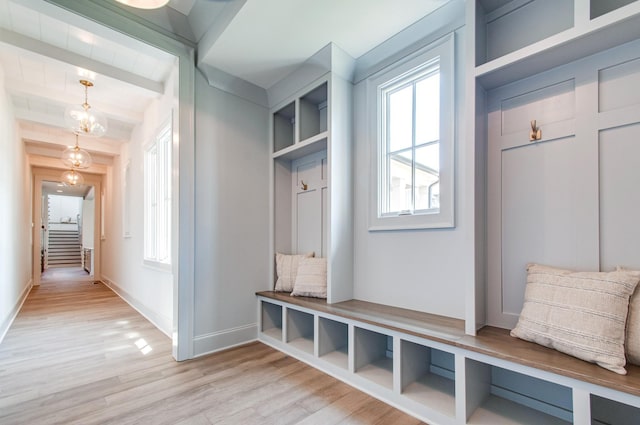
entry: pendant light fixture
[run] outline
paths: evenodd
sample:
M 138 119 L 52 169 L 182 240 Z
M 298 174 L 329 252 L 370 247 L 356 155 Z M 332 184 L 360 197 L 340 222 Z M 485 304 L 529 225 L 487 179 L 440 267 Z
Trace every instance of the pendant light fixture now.
M 74 169 L 70 169 L 62 173 L 61 178 L 62 183 L 66 186 L 80 186 L 84 184 L 84 180 L 83 176 Z
M 144 9 L 156 9 L 161 7 L 167 4 L 170 0 L 115 0 L 118 2 L 135 8 Z
M 99 137 L 105 134 L 107 130 L 107 121 L 105 116 L 91 107 L 88 102 L 88 88 L 94 85 L 91 81 L 83 79 L 78 81 L 85 87 L 85 99 L 83 104 L 77 105 L 70 105 L 65 112 L 65 121 L 74 133 L 94 137 Z
M 75 135 L 76 141 L 75 146 L 69 147 L 63 151 L 61 159 L 64 164 L 72 169 L 81 169 L 88 168 L 92 163 L 92 159 L 89 153 L 85 150 L 79 147 L 78 141 L 79 137 L 77 133 Z

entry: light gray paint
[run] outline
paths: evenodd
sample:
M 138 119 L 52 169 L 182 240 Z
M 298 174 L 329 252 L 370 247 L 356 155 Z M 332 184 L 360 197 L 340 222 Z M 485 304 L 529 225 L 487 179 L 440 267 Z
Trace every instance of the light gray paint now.
M 375 138 L 367 132 L 366 82 L 356 84 L 354 92 L 354 228 L 355 248 L 354 297 L 358 299 L 422 311 L 465 320 L 465 296 L 467 285 L 475 279 L 474 260 L 474 171 L 473 143 L 464 140 L 464 68 L 459 66 L 456 71 L 455 82 L 456 99 L 455 104 L 456 182 L 455 228 L 443 230 L 368 232 L 369 199 L 370 185 L 375 183 L 372 179 L 370 155 L 376 144 Z M 463 63 L 464 53 L 464 30 L 456 31 L 456 63 Z
M 269 191 L 266 183 L 269 179 L 268 122 L 267 109 L 209 86 L 202 75 L 196 74 L 196 167 L 195 224 L 197 231 L 195 241 L 195 276 L 194 335 L 199 342 L 197 355 L 223 348 L 216 343 L 216 337 L 225 332 L 231 333 L 224 342 L 227 346 L 247 341 L 246 327 L 257 324 L 255 291 L 270 288 L 266 278 L 268 269 Z M 255 338 L 256 331 L 253 327 L 250 339 Z M 238 331 L 234 338 L 234 330 Z

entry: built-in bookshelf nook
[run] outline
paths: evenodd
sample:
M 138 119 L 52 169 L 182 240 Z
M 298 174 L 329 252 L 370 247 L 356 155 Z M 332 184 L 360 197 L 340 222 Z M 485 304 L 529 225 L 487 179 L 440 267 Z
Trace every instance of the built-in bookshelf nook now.
M 286 342 L 294 348 L 308 353 L 313 354 L 314 350 L 314 315 L 293 309 L 286 309 L 287 319 L 287 333 Z
M 393 389 L 393 340 L 391 336 L 366 329 L 356 327 L 354 339 L 354 364 L 355 372 L 361 376 L 377 384 L 390 389 Z
M 454 354 L 409 341 L 401 340 L 401 391 L 403 395 L 417 402 L 433 408 L 450 417 L 455 417 L 455 358 Z
M 321 359 L 343 369 L 348 369 L 348 325 L 344 323 L 324 317 L 320 317 L 318 331 L 318 354 Z
M 270 303 L 263 303 L 260 305 L 261 313 L 261 332 L 271 338 L 281 340 L 282 338 L 283 321 L 282 320 L 283 310 L 281 306 Z

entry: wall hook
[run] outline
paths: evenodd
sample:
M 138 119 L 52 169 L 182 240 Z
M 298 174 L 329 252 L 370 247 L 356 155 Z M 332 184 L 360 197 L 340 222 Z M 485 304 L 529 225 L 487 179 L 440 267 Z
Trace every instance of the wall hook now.
M 537 122 L 536 120 L 532 120 L 531 122 L 530 141 L 537 141 L 541 139 L 541 129 L 537 126 Z
M 301 180 L 301 184 L 302 190 L 306 191 L 307 189 L 308 191 L 308 184 L 305 184 L 303 180 Z

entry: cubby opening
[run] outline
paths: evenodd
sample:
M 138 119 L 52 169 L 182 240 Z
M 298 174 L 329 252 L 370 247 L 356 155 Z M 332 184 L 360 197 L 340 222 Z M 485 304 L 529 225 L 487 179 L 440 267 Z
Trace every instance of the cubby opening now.
M 296 119 L 295 114 L 295 102 L 290 103 L 273 114 L 273 148 L 275 153 L 286 148 L 294 145 L 295 139 L 295 123 Z
M 377 384 L 389 389 L 393 389 L 393 338 L 387 335 L 361 328 L 356 327 L 354 334 L 354 346 L 355 372 L 359 375 Z
M 635 2 L 636 0 L 590 0 L 590 18 L 593 19 Z
M 286 342 L 293 347 L 310 354 L 313 354 L 314 350 L 314 316 L 311 314 L 292 309 L 287 308 L 287 335 Z
M 476 12 L 477 16 L 476 41 L 476 66 L 486 63 L 559 33 L 574 27 L 574 0 L 535 0 L 531 1 L 511 0 L 479 0 L 477 4 Z
M 301 142 L 327 131 L 327 111 L 328 89 L 328 83 L 327 81 L 300 98 L 299 102 L 299 106 L 300 142 Z
M 640 415 L 640 408 L 621 403 L 616 401 L 600 397 L 592 394 L 590 397 L 591 399 L 591 416 L 593 425 L 637 425 Z
M 278 340 L 282 341 L 282 327 L 283 323 L 282 318 L 282 306 L 262 301 L 261 304 L 261 332 L 265 335 Z
M 484 363 L 469 359 L 465 359 L 466 375 L 466 395 L 468 423 L 492 425 L 498 423 L 531 424 L 564 424 L 571 423 L 573 419 L 573 401 L 571 388 Z
M 326 318 L 320 317 L 319 322 L 318 337 L 319 351 L 318 353 L 320 358 L 334 365 L 344 369 L 348 369 L 348 325 L 344 323 L 339 322 Z
M 403 395 L 415 401 L 426 405 L 451 417 L 455 417 L 455 358 L 453 354 L 408 341 L 401 340 L 401 390 Z

